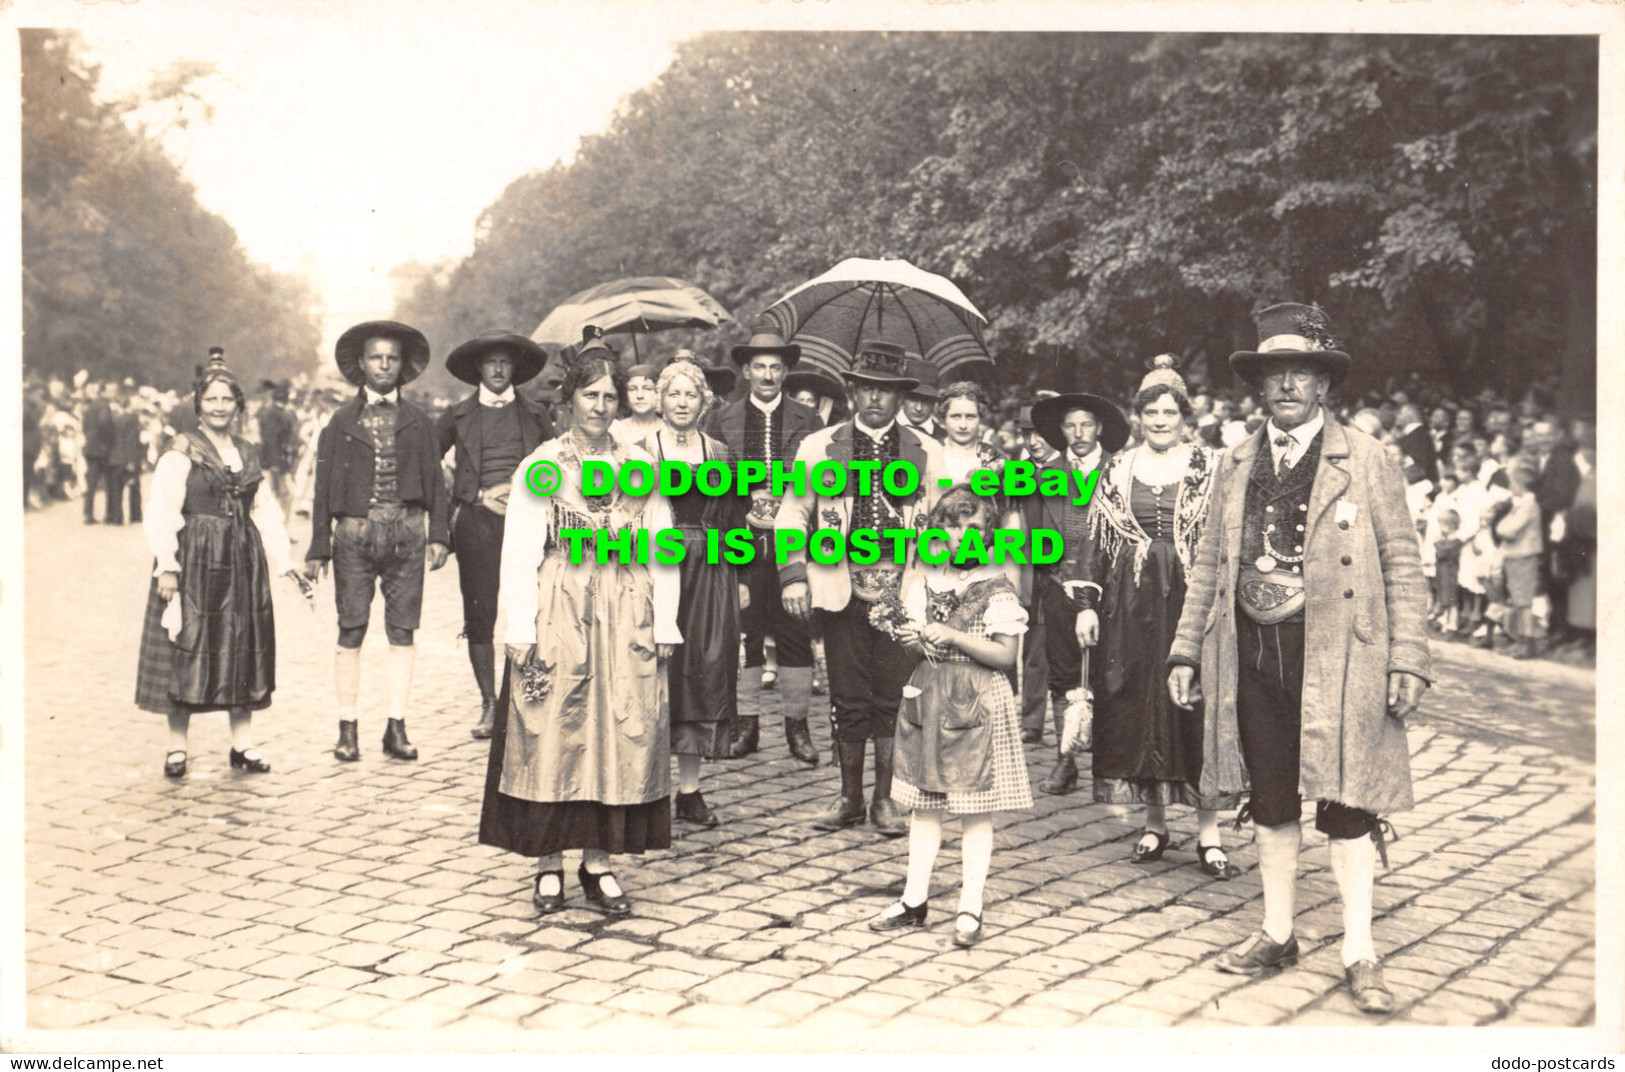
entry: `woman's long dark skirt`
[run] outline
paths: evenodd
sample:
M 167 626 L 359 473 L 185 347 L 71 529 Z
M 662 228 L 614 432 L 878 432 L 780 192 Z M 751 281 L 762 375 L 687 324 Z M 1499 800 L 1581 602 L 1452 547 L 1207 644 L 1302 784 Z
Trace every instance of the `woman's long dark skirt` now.
M 509 796 L 499 791 L 505 751 L 505 735 L 511 703 L 511 663 L 505 664 L 490 749 L 478 841 L 529 857 L 538 857 L 573 849 L 597 849 L 613 854 L 639 854 L 671 846 L 671 803 L 668 797 L 637 805 L 612 805 L 595 802 L 533 802 Z

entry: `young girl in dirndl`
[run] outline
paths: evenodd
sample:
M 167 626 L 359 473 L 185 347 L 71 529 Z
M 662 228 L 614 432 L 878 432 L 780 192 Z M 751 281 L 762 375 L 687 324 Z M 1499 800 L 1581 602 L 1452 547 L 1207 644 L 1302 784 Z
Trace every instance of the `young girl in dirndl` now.
M 1005 671 L 1014 665 L 1019 637 L 1025 633 L 1027 616 L 1003 567 L 993 563 L 952 566 L 968 531 L 975 530 L 991 548 L 993 527 L 986 501 L 963 485 L 948 491 L 932 511 L 929 528 L 946 531 L 949 564 L 925 567 L 905 586 L 902 609 L 908 621 L 893 626 L 900 643 L 923 657 L 905 688 L 897 724 L 893 802 L 911 812 L 908 873 L 902 897 L 868 924 L 875 931 L 924 926 L 932 869 L 941 844 L 945 815 L 959 815 L 962 825 L 963 878 L 953 939 L 956 945 L 971 946 L 981 937 L 984 886 L 992 858 L 994 813 L 1030 809 L 1033 804 L 1019 733 L 1019 711 Z

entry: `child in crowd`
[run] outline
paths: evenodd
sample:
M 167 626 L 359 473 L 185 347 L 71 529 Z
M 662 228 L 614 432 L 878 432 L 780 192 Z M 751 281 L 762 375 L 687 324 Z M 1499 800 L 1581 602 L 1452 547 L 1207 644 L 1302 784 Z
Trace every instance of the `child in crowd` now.
M 1540 556 L 1542 552 L 1542 516 L 1532 488 L 1539 474 L 1535 463 L 1526 458 L 1518 458 L 1508 469 L 1512 497 L 1510 510 L 1495 524 L 1495 534 L 1500 541 L 1509 611 L 1507 630 L 1514 640 L 1512 658 L 1527 659 L 1536 655 L 1536 642 L 1545 637 L 1545 625 L 1534 613 L 1535 600 L 1540 594 Z
M 1432 617 L 1442 632 L 1454 631 L 1458 625 L 1459 573 L 1462 542 L 1457 536 L 1460 526 L 1460 518 L 1455 510 L 1447 508 L 1438 512 L 1436 519 L 1438 534 L 1432 545 L 1435 562 L 1435 597 Z
M 905 648 L 924 656 L 905 689 L 898 715 L 892 800 L 901 808 L 912 810 L 907 878 L 901 899 L 869 922 L 875 932 L 924 926 L 932 869 L 941 845 L 944 813 L 959 815 L 962 822 L 962 883 L 953 943 L 972 946 L 981 936 L 984 885 L 991 862 L 994 812 L 1031 809 L 1033 802 L 1019 735 L 1018 708 L 1005 671 L 1015 665 L 1018 638 L 1026 632 L 1027 616 L 1002 566 L 973 564 L 928 566 L 913 571 L 904 586 L 903 607 L 907 620 L 894 631 Z M 986 501 L 962 484 L 945 493 L 930 515 L 929 528 L 946 531 L 950 563 L 972 529 L 991 548 L 995 521 Z

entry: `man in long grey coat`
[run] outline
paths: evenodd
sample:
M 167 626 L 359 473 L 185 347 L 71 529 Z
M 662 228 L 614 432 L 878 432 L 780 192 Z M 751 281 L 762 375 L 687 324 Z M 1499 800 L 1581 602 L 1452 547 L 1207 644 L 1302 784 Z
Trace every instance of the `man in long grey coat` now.
M 1217 960 L 1219 970 L 1251 976 L 1295 963 L 1299 952 L 1292 925 L 1303 794 L 1316 801 L 1316 827 L 1330 838 L 1330 860 L 1344 907 L 1343 959 L 1353 1000 L 1364 1011 L 1383 1014 L 1393 1009 L 1370 934 L 1376 856 L 1382 849 L 1381 816 L 1413 806 L 1404 718 L 1416 707 L 1432 673 L 1424 629 L 1426 607 L 1416 534 L 1406 505 L 1403 475 L 1378 441 L 1340 423 L 1321 406 L 1326 393 L 1347 373 L 1350 357 L 1336 349 L 1325 314 L 1317 308 L 1285 303 L 1259 312 L 1259 349 L 1231 355 L 1232 369 L 1260 390 L 1272 414 L 1263 428 L 1229 450 L 1218 463 L 1208 521 L 1190 577 L 1178 633 L 1168 658 L 1170 693 L 1185 708 L 1205 694 L 1203 794 L 1251 792 L 1245 809 L 1256 826 L 1264 900 L 1262 931 Z

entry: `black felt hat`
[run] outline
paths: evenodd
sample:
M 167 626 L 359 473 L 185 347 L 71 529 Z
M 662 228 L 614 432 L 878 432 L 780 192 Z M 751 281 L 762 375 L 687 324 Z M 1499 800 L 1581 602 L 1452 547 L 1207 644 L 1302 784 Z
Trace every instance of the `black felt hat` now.
M 372 338 L 387 338 L 396 340 L 402 345 L 404 356 L 403 367 L 398 386 L 402 386 L 414 380 L 426 370 L 430 361 L 430 347 L 424 335 L 416 329 L 395 321 L 380 320 L 364 322 L 347 329 L 340 337 L 335 348 L 336 362 L 339 370 L 346 380 L 357 386 L 363 386 L 366 380 L 359 363 L 365 342 Z
M 1126 418 L 1116 405 L 1101 396 L 1088 393 L 1067 393 L 1038 401 L 1032 406 L 1031 417 L 1033 426 L 1055 450 L 1066 451 L 1068 443 L 1061 429 L 1062 421 L 1066 414 L 1074 410 L 1084 410 L 1094 415 L 1100 425 L 1099 442 L 1105 450 L 1114 453 L 1122 449 L 1130 435 L 1130 427 Z
M 525 383 L 539 374 L 547 362 L 548 356 L 543 348 L 527 337 L 503 330 L 488 330 L 456 347 L 446 358 L 446 368 L 456 378 L 471 385 L 481 384 L 480 363 L 489 352 L 499 349 L 509 354 L 513 362 L 512 383 L 517 386 Z

